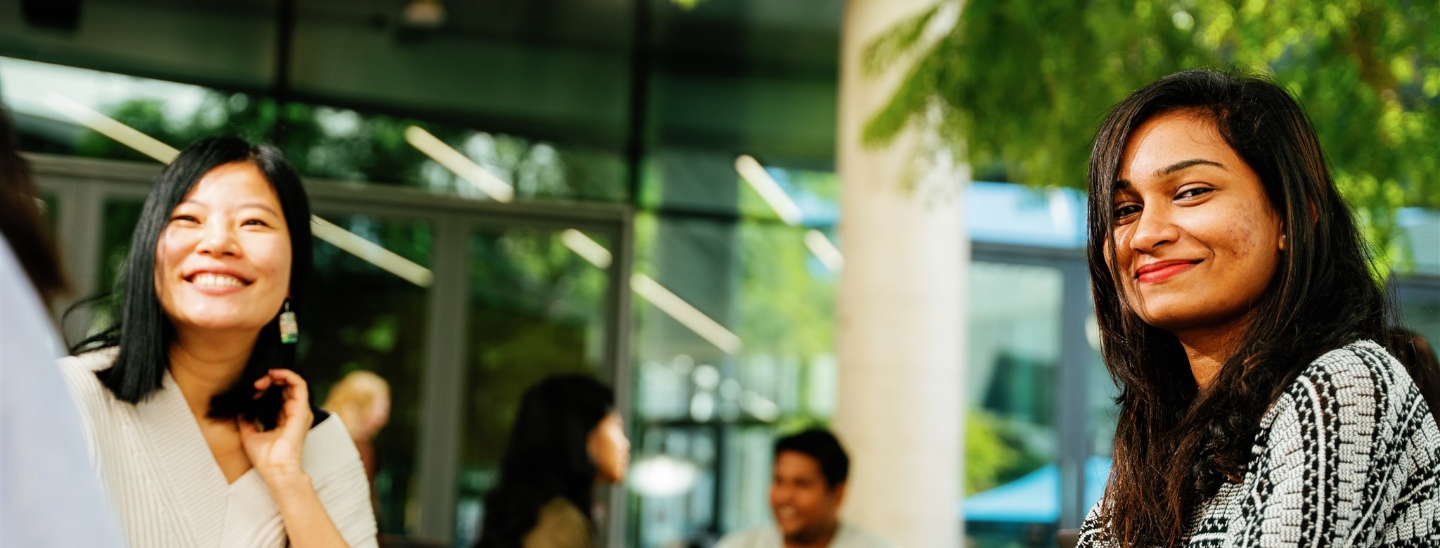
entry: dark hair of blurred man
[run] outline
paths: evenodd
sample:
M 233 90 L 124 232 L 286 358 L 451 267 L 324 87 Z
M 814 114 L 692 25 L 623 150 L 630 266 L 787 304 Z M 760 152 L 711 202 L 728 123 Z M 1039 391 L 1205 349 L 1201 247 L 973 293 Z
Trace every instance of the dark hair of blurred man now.
M 763 527 L 727 535 L 715 548 L 889 548 L 891 544 L 853 525 L 840 521 L 839 512 L 845 497 L 850 464 L 849 457 L 837 438 L 829 431 L 813 429 L 782 438 L 775 443 L 772 479 L 769 500 L 775 523 L 775 527 Z

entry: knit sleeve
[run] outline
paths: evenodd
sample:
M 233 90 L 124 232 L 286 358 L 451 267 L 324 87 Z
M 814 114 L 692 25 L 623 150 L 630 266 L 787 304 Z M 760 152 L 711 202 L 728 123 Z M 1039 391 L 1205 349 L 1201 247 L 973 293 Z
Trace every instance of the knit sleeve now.
M 358 453 L 338 417 L 333 414 L 313 429 L 307 439 L 304 457 L 306 471 L 312 474 L 316 492 L 332 522 L 350 547 L 355 548 L 377 547 L 377 526 L 371 503 L 369 483 Z
M 1249 474 L 1255 477 L 1244 497 L 1252 501 L 1229 527 L 1229 540 L 1239 546 L 1374 546 L 1380 539 L 1382 530 L 1392 523 L 1396 505 L 1417 473 L 1434 477 L 1433 462 L 1429 470 L 1418 470 L 1409 441 L 1424 427 L 1435 428 L 1423 401 L 1401 366 L 1377 345 L 1354 345 L 1326 354 L 1305 370 L 1264 417 Z

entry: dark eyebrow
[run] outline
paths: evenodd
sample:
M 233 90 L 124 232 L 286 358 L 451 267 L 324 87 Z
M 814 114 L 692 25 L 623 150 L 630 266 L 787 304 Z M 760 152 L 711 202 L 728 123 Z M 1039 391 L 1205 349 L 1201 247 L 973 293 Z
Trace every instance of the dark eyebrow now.
M 256 208 L 261 209 L 279 217 L 283 217 L 283 215 L 272 208 L 262 203 L 256 202 L 250 202 L 239 205 L 239 209 Z M 208 204 L 202 201 L 193 199 L 188 199 L 176 205 L 192 204 L 208 208 Z
M 261 203 L 255 202 L 243 204 L 239 207 L 242 209 L 251 208 L 256 208 L 264 210 L 270 213 L 279 217 L 284 217 L 281 214 L 270 207 Z
M 1225 166 L 1217 162 L 1210 160 L 1196 158 L 1178 162 L 1156 171 L 1155 176 L 1157 177 L 1169 175 L 1182 170 L 1198 165 L 1209 165 L 1221 168 L 1226 170 Z

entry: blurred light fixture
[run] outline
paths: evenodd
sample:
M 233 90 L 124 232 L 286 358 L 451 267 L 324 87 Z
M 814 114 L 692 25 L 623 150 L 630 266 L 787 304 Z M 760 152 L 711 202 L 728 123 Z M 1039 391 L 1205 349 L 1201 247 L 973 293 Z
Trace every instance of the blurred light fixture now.
M 316 237 L 418 286 L 429 288 L 433 283 L 433 272 L 381 246 L 361 237 L 317 216 L 311 215 L 312 231 Z
M 166 144 L 101 113 L 56 93 L 50 93 L 46 99 L 46 105 L 78 123 L 167 165 L 178 155 L 178 150 Z
M 311 215 L 311 222 L 314 236 L 380 268 L 422 287 L 429 287 L 433 282 L 433 272 L 382 247 L 317 216 Z M 167 165 L 180 153 L 177 149 L 105 115 L 58 94 L 52 93 L 47 98 L 47 105 L 78 123 Z
M 799 225 L 803 220 L 803 213 L 797 205 L 753 156 L 742 155 L 736 158 L 736 170 L 777 214 L 785 224 L 793 226 Z M 822 233 L 816 230 L 809 230 L 805 236 L 805 244 L 830 271 L 839 272 L 843 265 L 843 256 L 837 246 Z
M 843 255 L 838 247 L 824 234 L 818 230 L 810 229 L 805 236 L 805 243 L 812 253 L 832 272 L 839 272 L 843 267 L 844 262 Z
M 645 274 L 636 273 L 631 276 L 631 286 L 634 291 L 671 317 L 726 353 L 733 355 L 741 351 L 743 344 L 739 337 Z
M 800 224 L 803 219 L 803 213 L 796 203 L 792 200 L 756 159 L 748 155 L 741 155 L 736 159 L 735 166 L 737 171 L 778 215 L 786 224 L 794 226 Z
M 693 488 L 699 476 L 699 470 L 696 465 L 688 461 L 661 454 L 640 459 L 631 467 L 629 485 L 631 490 L 644 497 L 669 497 L 685 494 Z
M 568 248 L 598 268 L 605 269 L 611 265 L 613 260 L 612 254 L 604 247 L 583 233 L 575 229 L 567 229 L 561 233 L 561 242 Z
M 407 27 L 415 28 L 432 29 L 442 26 L 446 19 L 446 10 L 441 0 L 410 0 L 406 4 L 402 14 L 402 20 Z
M 408 126 L 404 132 L 407 142 L 435 161 L 470 183 L 489 197 L 499 202 L 508 203 L 513 200 L 514 192 L 512 187 L 460 152 L 442 141 L 427 131 L 417 126 Z

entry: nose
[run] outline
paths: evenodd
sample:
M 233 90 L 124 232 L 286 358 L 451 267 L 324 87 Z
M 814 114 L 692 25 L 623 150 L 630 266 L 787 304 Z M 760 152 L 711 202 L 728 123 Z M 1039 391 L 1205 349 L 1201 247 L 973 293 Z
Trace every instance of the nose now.
M 241 250 L 232 228 L 227 223 L 210 222 L 203 229 L 202 236 L 196 247 L 197 253 L 214 257 L 229 256 L 241 256 Z
M 1175 226 L 1170 209 L 1162 205 L 1145 207 L 1139 214 L 1139 218 L 1135 221 L 1133 231 L 1130 236 L 1129 247 L 1139 252 L 1150 252 L 1165 244 L 1174 243 L 1179 236 L 1179 229 Z

